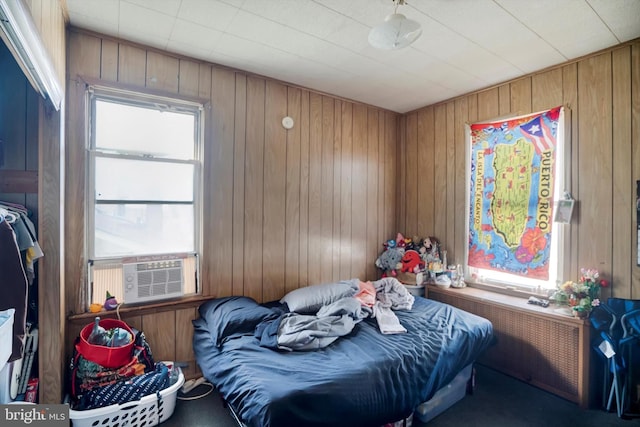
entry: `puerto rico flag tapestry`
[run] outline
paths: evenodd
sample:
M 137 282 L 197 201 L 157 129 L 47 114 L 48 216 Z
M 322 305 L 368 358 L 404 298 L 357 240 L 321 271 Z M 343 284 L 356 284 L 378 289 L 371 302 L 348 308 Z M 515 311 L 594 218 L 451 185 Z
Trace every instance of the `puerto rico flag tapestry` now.
M 562 129 L 563 107 L 557 107 L 547 111 L 490 123 L 478 123 L 470 125 L 471 162 L 468 264 L 471 267 L 486 269 L 548 281 L 551 232 L 552 227 L 556 153 L 559 129 Z

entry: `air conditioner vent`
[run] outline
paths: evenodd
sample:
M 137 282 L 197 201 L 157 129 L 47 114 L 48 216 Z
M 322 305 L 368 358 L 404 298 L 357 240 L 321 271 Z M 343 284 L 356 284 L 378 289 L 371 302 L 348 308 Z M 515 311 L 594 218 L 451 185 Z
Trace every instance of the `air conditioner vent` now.
M 183 295 L 183 259 L 171 259 L 158 261 L 142 262 L 123 264 L 124 303 L 136 303 L 145 302 L 168 298 L 178 297 Z

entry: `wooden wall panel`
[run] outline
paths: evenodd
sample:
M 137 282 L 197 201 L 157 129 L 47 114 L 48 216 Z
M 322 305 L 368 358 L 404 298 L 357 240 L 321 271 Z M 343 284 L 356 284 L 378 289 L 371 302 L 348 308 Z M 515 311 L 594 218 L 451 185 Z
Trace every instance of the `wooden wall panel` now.
M 464 124 L 493 118 L 527 114 L 561 105 L 565 106 L 566 189 L 578 200 L 571 225 L 565 228 L 564 236 L 569 242 L 562 267 L 565 278 L 578 278 L 580 267 L 600 269 L 604 277 L 612 279 L 612 297 L 640 298 L 640 270 L 637 266 L 637 245 L 635 209 L 635 181 L 640 179 L 640 117 L 640 76 L 640 41 L 636 41 L 502 84 L 490 89 L 468 94 L 458 98 L 410 112 L 399 119 L 401 136 L 399 140 L 398 163 L 403 169 L 396 179 L 401 190 L 408 184 L 405 180 L 424 171 L 411 160 L 417 151 L 430 149 L 435 138 L 416 132 L 415 117 L 436 110 L 435 129 L 436 140 L 443 134 L 447 139 L 447 159 L 454 167 L 447 169 L 445 190 L 449 195 L 446 199 L 447 220 L 452 217 L 452 227 L 439 220 L 434 235 L 444 236 L 449 262 L 462 262 L 465 248 L 466 196 L 465 170 L 467 159 Z M 411 228 L 412 211 L 416 205 L 413 189 L 399 192 L 398 218 L 400 227 L 404 230 Z M 432 176 L 422 174 L 422 186 L 438 186 L 439 172 Z M 441 118 L 440 108 L 446 109 L 446 120 Z M 438 202 L 439 188 L 433 198 L 433 204 Z
M 245 236 L 245 166 L 246 132 L 247 92 L 247 79 L 244 75 L 236 74 L 235 110 L 234 123 L 235 130 L 234 135 L 234 148 L 233 163 L 234 167 L 233 188 L 233 211 L 232 228 L 233 238 L 231 243 L 232 251 L 232 289 L 234 295 L 244 295 L 244 272 L 245 258 L 244 254 Z
M 385 178 L 384 183 L 384 196 L 381 202 L 384 207 L 384 236 L 382 242 L 394 237 L 396 232 L 400 229 L 397 224 L 398 220 L 396 213 L 396 208 L 401 204 L 396 202 L 399 198 L 396 183 L 399 175 L 397 167 L 397 159 L 399 152 L 399 145 L 397 141 L 399 129 L 397 117 L 391 113 L 385 111 L 385 122 L 384 159 Z
M 446 195 L 444 206 L 440 208 L 445 212 L 446 218 L 446 225 L 442 242 L 445 248 L 448 252 L 448 264 L 454 264 L 462 260 L 455 258 L 455 204 L 456 160 L 455 117 L 455 102 L 447 102 L 446 107 L 446 178 L 444 181 L 444 191 Z M 437 235 L 441 233 L 437 227 L 432 231 Z
M 320 153 L 320 238 L 318 242 L 319 250 L 320 283 L 326 283 L 332 281 L 333 271 L 333 244 L 332 240 L 333 234 L 333 167 L 334 141 L 334 99 L 326 96 L 322 96 L 321 107 L 321 123 L 322 133 Z
M 581 265 L 594 267 L 602 271 L 611 272 L 612 254 L 612 245 L 593 244 L 597 242 L 612 242 L 612 127 L 611 54 L 602 54 L 584 60 L 578 63 L 578 106 L 580 114 L 579 129 L 579 143 L 578 162 L 581 172 L 579 176 L 580 186 L 578 194 L 580 217 L 580 234 L 578 244 L 578 258 Z
M 353 132 L 353 105 L 350 103 L 343 103 L 341 113 L 342 144 L 341 157 L 341 186 L 343 191 L 341 192 L 340 209 L 340 277 L 351 277 L 351 260 L 353 249 L 351 244 L 352 234 L 352 217 L 354 211 L 352 207 L 353 181 L 353 142 L 352 138 Z
M 631 275 L 632 271 L 627 260 L 632 259 L 633 250 L 632 239 L 626 239 L 630 229 L 634 227 L 633 209 L 628 209 L 635 204 L 635 188 L 633 181 L 632 135 L 631 116 L 632 112 L 631 47 L 627 47 L 612 51 L 612 110 L 613 114 L 612 131 L 612 174 L 613 178 L 612 189 L 612 239 L 619 243 L 612 246 L 612 255 L 611 278 L 614 283 L 631 283 Z M 631 298 L 631 288 L 615 288 L 613 296 L 623 298 Z
M 301 107 L 300 124 L 301 128 L 300 151 L 300 249 L 299 272 L 299 287 L 306 286 L 311 283 L 309 277 L 309 206 L 310 160 L 310 134 L 311 130 L 310 121 L 310 91 L 303 90 L 301 93 Z
M 487 90 L 478 93 L 478 121 L 488 121 L 497 118 L 500 114 L 500 107 L 499 88 L 495 88 Z
M 179 77 L 179 59 L 153 51 L 147 52 L 145 78 L 147 87 L 173 93 L 178 93 Z
M 297 288 L 299 284 L 300 240 L 300 222 L 301 208 L 300 203 L 301 181 L 300 177 L 301 171 L 300 159 L 301 153 L 301 90 L 296 88 L 287 88 L 287 115 L 294 119 L 294 128 L 286 132 L 286 179 L 285 222 L 286 226 L 285 235 L 285 268 L 284 289 L 285 293 Z
M 419 208 L 418 191 L 418 182 L 415 178 L 417 175 L 419 166 L 418 161 L 418 113 L 414 113 L 407 116 L 406 139 L 406 158 L 404 167 L 401 170 L 404 176 L 404 189 L 406 193 L 405 227 L 401 231 L 406 236 L 411 236 L 419 234 L 418 223 L 418 212 Z
M 333 191 L 332 246 L 332 281 L 338 281 L 342 277 L 340 272 L 341 254 L 341 201 L 342 193 L 347 190 L 342 188 L 342 164 L 341 160 L 342 150 L 342 122 L 341 118 L 343 101 L 335 99 L 333 116 L 334 120 L 333 151 Z M 378 205 L 374 208 L 378 209 Z M 380 188 L 378 182 L 378 189 Z
M 321 254 L 323 249 L 322 242 L 322 219 L 321 215 L 322 203 L 322 191 L 321 191 L 322 179 L 322 95 L 311 92 L 309 104 L 309 130 L 309 184 L 308 239 L 308 279 L 310 283 L 321 283 Z
M 378 148 L 379 128 L 378 110 L 371 107 L 368 110 L 368 124 L 367 147 L 367 183 L 366 188 L 372 189 L 367 194 L 366 206 L 363 220 L 366 220 L 366 260 L 374 260 L 379 256 L 378 249 L 381 242 L 378 237 L 377 229 L 378 221 L 378 213 L 377 209 L 378 201 L 378 163 Z M 377 271 L 374 262 L 366 262 L 366 277 L 376 277 Z
M 532 102 L 532 111 L 540 111 L 556 107 L 562 104 L 563 100 L 562 99 L 562 68 L 556 68 L 546 72 L 534 75 L 531 82 Z
M 415 172 L 407 175 L 407 181 L 412 183 L 410 188 L 414 188 L 417 194 L 416 215 L 416 223 L 414 231 L 406 237 L 411 238 L 429 236 L 433 235 L 435 220 L 436 205 L 435 191 L 437 179 L 436 172 L 436 164 L 442 159 L 436 159 L 435 156 L 436 151 L 435 147 L 437 143 L 435 138 L 434 129 L 434 108 L 426 108 L 417 113 L 417 140 L 425 143 L 416 144 L 416 167 Z
M 193 343 L 194 327 L 193 329 L 192 320 L 196 319 L 198 315 L 197 310 L 193 308 L 183 309 L 175 311 L 175 356 L 174 361 L 187 363 L 187 367 L 183 368 L 183 372 L 186 377 L 192 377 L 196 375 L 196 364 L 192 349 Z
M 510 86 L 507 84 L 503 84 L 498 87 L 499 109 L 499 117 L 505 116 L 511 113 L 511 107 Z
M 244 277 L 245 283 L 244 294 L 262 302 L 263 294 L 262 286 L 263 282 L 263 209 L 264 205 L 263 200 L 264 158 L 265 80 L 257 77 L 247 77 L 247 107 L 246 130 L 245 170 L 245 202 Z M 215 282 L 216 278 L 212 276 L 211 280 Z
M 178 92 L 183 95 L 197 97 L 199 94 L 199 77 L 200 65 L 196 62 L 185 59 L 180 59 L 179 64 L 178 79 L 179 77 L 178 88 Z
M 462 263 L 464 258 L 466 241 L 465 226 L 468 217 L 465 213 L 467 192 L 466 187 L 466 168 L 467 164 L 466 141 L 466 131 L 465 124 L 468 123 L 468 101 L 466 97 L 455 99 L 454 106 L 454 130 L 455 144 L 454 151 L 455 179 L 453 183 L 454 199 L 454 205 L 453 209 L 454 213 L 454 243 L 453 252 L 448 252 L 448 259 L 457 263 Z M 433 231 L 437 234 L 438 230 Z
M 523 115 L 531 112 L 531 77 L 525 77 L 511 83 L 511 113 L 514 115 Z
M 366 259 L 366 208 L 367 192 L 360 189 L 366 189 L 367 181 L 367 136 L 368 120 L 367 107 L 360 105 L 354 105 L 353 110 L 352 171 L 353 175 L 352 182 L 352 223 L 351 228 L 352 232 L 351 239 L 351 277 L 366 277 L 367 263 L 376 261 Z
M 138 47 L 121 43 L 119 47 L 118 74 L 118 82 L 128 84 L 144 87 L 146 80 L 146 68 L 147 64 L 146 51 Z
M 287 115 L 287 86 L 267 80 L 266 89 L 265 112 L 264 186 L 264 198 L 263 231 L 264 238 L 263 245 L 264 250 L 263 265 L 263 299 L 267 301 L 278 299 L 285 294 L 285 246 L 286 200 L 286 155 L 287 131 L 283 127 L 280 120 Z
M 432 123 L 428 123 L 429 133 L 433 133 L 433 162 L 429 166 L 434 170 L 433 185 L 432 189 L 433 193 L 431 200 L 427 200 L 421 209 L 432 205 L 433 221 L 426 230 L 422 231 L 423 235 L 427 234 L 435 236 L 435 230 L 439 230 L 439 237 L 444 250 L 448 250 L 444 244 L 447 239 L 447 211 L 446 207 L 447 199 L 447 169 L 449 161 L 447 154 L 447 133 L 448 127 L 446 126 L 447 114 L 447 105 L 443 104 L 434 107 L 434 114 Z M 426 165 L 419 169 L 426 174 Z M 436 122 L 442 125 L 443 126 L 436 126 Z M 418 179 L 421 179 L 421 174 Z
M 375 208 L 377 210 L 376 233 L 374 248 L 368 248 L 374 252 L 374 259 L 377 258 L 382 247 L 381 243 L 388 239 L 387 234 L 384 230 L 385 225 L 384 206 L 382 202 L 384 198 L 384 181 L 386 172 L 385 161 L 385 151 L 386 147 L 385 138 L 385 111 L 378 111 L 378 160 L 376 168 L 377 182 L 375 187 L 378 193 L 377 198 L 377 202 Z M 374 274 L 379 273 L 376 269 Z
M 233 223 L 233 160 L 234 125 L 235 105 L 228 101 L 235 97 L 235 73 L 229 70 L 215 69 L 212 73 L 211 91 L 213 95 L 211 101 L 212 120 L 209 128 L 212 133 L 211 138 L 204 141 L 204 156 L 203 160 L 204 182 L 203 192 L 209 196 L 204 198 L 204 212 L 215 221 L 203 221 L 202 277 L 209 287 L 209 293 L 219 296 L 227 296 L 232 294 L 232 262 L 227 251 L 220 251 L 221 242 L 231 242 L 233 238 L 232 229 L 229 225 Z M 261 177 L 256 178 L 261 181 Z
M 118 50 L 119 46 L 117 42 L 103 39 L 101 42 L 101 48 L 100 79 L 113 82 L 118 81 L 118 63 L 119 57 Z
M 640 180 L 640 43 L 634 43 L 631 47 L 631 92 L 632 96 L 631 101 L 631 121 L 632 129 L 631 133 L 632 155 L 632 185 L 635 185 L 637 180 Z M 619 295 L 630 295 L 631 298 L 640 299 L 640 267 L 640 255 L 638 252 L 638 233 L 632 233 L 632 248 L 631 279 L 630 290 L 626 291 L 626 283 L 620 288 Z M 632 229 L 640 219 L 636 217 L 631 225 Z M 618 294 L 616 285 L 614 288 L 614 294 Z
M 145 335 L 153 354 L 154 360 L 159 361 L 172 361 L 176 360 L 176 344 L 182 341 L 179 339 L 177 333 L 178 326 L 176 323 L 177 314 L 181 311 L 176 312 L 169 312 L 155 313 L 142 315 L 142 323 L 141 328 Z M 184 323 L 181 323 L 180 330 L 185 331 Z

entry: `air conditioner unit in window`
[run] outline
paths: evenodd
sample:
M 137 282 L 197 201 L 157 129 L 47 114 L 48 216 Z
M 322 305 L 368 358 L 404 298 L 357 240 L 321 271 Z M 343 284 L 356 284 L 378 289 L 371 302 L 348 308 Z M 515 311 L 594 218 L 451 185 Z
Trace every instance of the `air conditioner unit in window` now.
M 184 295 L 183 284 L 183 259 L 166 260 L 130 263 L 123 263 L 124 303 L 137 303 L 153 301 L 162 299 L 178 297 Z

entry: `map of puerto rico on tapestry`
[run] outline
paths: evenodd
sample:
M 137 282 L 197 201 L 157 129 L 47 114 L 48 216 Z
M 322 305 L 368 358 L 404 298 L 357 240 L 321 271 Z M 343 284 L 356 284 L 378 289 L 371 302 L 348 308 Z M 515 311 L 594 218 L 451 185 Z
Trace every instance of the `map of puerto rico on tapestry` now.
M 479 123 L 470 125 L 471 159 L 469 237 L 468 266 L 526 276 L 533 279 L 548 280 L 551 239 L 555 160 L 559 129 L 562 129 L 562 106 L 544 112 L 491 123 Z

